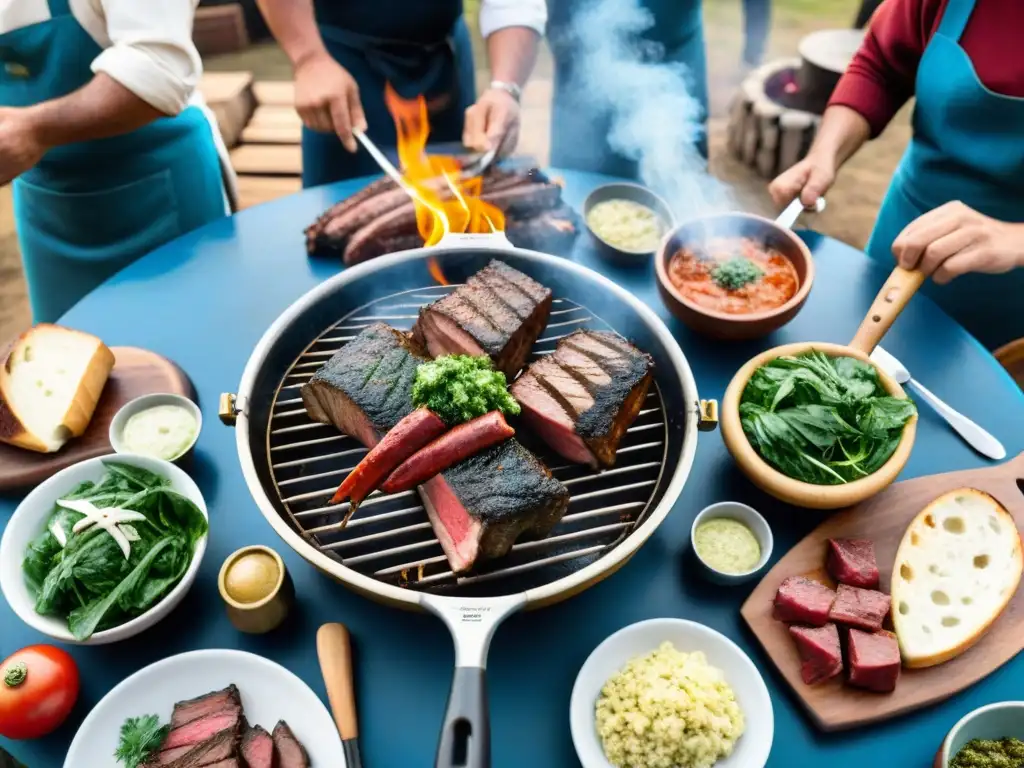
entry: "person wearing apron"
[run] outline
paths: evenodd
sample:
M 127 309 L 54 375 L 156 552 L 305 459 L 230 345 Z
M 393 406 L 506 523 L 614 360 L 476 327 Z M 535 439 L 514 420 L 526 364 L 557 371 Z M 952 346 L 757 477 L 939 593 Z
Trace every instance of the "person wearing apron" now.
M 303 186 L 308 187 L 376 173 L 380 170 L 370 155 L 358 148 L 352 131 L 363 130 L 377 145 L 388 149 L 396 145 L 396 128 L 384 97 L 388 84 L 406 100 L 422 95 L 428 100 L 431 144 L 460 142 L 481 152 L 501 140 L 503 152 L 513 149 L 518 131 L 520 92 L 533 66 L 547 14 L 542 0 L 482 0 L 480 15 L 481 30 L 487 40 L 493 80 L 478 101 L 471 39 L 462 15 L 462 0 L 379 0 L 361 3 L 338 0 L 257 0 L 271 30 L 292 61 L 296 82 L 296 107 L 304 124 L 302 140 Z
M 555 64 L 554 91 L 551 124 L 551 166 L 637 179 L 640 171 L 636 159 L 613 147 L 609 138 L 614 122 L 604 98 L 594 96 L 578 81 L 592 65 L 593 53 L 580 41 L 580 34 L 592 40 L 607 31 L 608 48 L 615 47 L 614 39 L 626 25 L 633 31 L 638 14 L 646 10 L 652 22 L 638 35 L 637 58 L 683 66 L 686 70 L 689 95 L 695 100 L 699 114 L 695 118 L 694 142 L 700 154 L 707 158 L 706 122 L 708 111 L 708 91 L 701 0 L 548 0 L 548 36 Z M 593 17 L 601 18 L 607 26 L 600 30 L 580 30 L 578 25 Z M 607 18 L 625 8 L 629 19 Z
M 905 268 L 919 268 L 934 278 L 923 289 L 990 350 L 1024 335 L 1024 156 L 1024 54 L 1020 51 L 1019 31 L 1024 28 L 1024 5 L 1007 0 L 887 0 L 875 13 L 863 45 L 836 90 L 808 158 L 779 176 L 770 189 L 779 206 L 799 195 L 808 204 L 828 189 L 838 168 L 872 135 L 877 135 L 910 95 L 916 95 L 912 139 L 893 177 L 866 248 L 872 258 L 892 265 L 894 255 Z
M 199 102 L 189 103 L 202 66 L 191 40 L 193 0 L 162 0 L 158 9 L 140 14 L 134 0 L 9 0 L 0 10 L 0 184 L 13 180 L 14 215 L 33 315 L 37 322 L 54 322 L 80 298 L 123 267 L 162 244 L 227 213 L 218 144 L 219 137 Z

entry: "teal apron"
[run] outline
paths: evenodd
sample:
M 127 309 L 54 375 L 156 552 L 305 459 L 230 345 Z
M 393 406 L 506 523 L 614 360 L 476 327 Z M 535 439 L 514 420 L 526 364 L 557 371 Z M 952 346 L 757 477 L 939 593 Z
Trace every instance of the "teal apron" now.
M 979 81 L 969 57 L 958 43 L 976 0 L 949 0 L 937 31 L 925 49 L 916 78 L 916 105 L 913 118 L 913 138 L 894 176 L 867 247 L 868 255 L 887 264 L 893 264 L 892 243 L 904 228 L 922 214 L 956 199 L 989 217 L 1008 222 L 1024 222 L 1024 100 L 992 93 Z M 1024 268 L 1002 275 L 968 274 L 942 287 L 929 281 L 923 289 L 990 350 L 1024 335 Z
M 638 177 L 638 165 L 635 158 L 627 156 L 612 147 L 609 138 L 611 115 L 597 102 L 575 85 L 577 68 L 583 60 L 583 53 L 573 33 L 575 12 L 584 5 L 585 0 L 548 0 L 549 15 L 547 32 L 555 63 L 551 132 L 551 166 L 600 173 L 634 179 Z M 698 103 L 702 111 L 695 141 L 700 154 L 707 158 L 706 118 L 709 111 L 705 45 L 700 0 L 641 0 L 640 5 L 651 13 L 655 21 L 654 26 L 644 32 L 637 45 L 651 59 L 683 67 L 686 71 L 690 94 Z
M 340 0 L 319 0 L 315 5 L 320 32 L 329 53 L 351 74 L 358 84 L 369 134 L 381 148 L 394 148 L 397 142 L 395 124 L 383 98 L 388 82 L 404 99 L 424 95 L 430 107 L 430 143 L 462 142 L 464 112 L 475 101 L 475 77 L 471 40 L 462 15 L 462 0 L 376 0 L 372 3 L 347 3 Z M 348 153 L 336 135 L 302 129 L 303 185 L 308 187 L 380 172 L 378 166 L 366 152 Z
M 37 166 L 14 180 L 13 187 L 15 219 L 34 318 L 38 322 L 55 321 L 79 299 L 122 268 L 157 247 L 226 213 L 223 182 L 212 130 L 200 107 L 189 107 L 175 118 L 163 118 L 124 136 L 67 145 L 51 149 Z M 64 96 L 86 85 L 92 79 L 91 64 L 102 50 L 72 15 L 67 0 L 49 0 L 51 19 L 0 35 L 0 106 L 24 107 Z

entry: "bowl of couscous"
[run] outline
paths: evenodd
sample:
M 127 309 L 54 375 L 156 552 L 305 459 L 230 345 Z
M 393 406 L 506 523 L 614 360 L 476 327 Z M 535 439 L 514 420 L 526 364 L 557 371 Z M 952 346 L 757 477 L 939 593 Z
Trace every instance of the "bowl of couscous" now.
M 753 662 L 735 643 L 713 629 L 692 621 L 665 618 L 649 620 L 630 625 L 610 636 L 593 651 L 576 678 L 570 704 L 570 726 L 575 747 L 583 768 L 763 768 L 770 754 L 774 730 L 773 710 L 767 687 Z
M 652 191 L 638 184 L 618 182 L 596 187 L 587 197 L 583 206 L 583 213 L 587 228 L 599 255 L 606 260 L 621 266 L 643 265 L 648 263 L 658 249 L 664 236 L 674 226 L 674 217 L 667 203 Z

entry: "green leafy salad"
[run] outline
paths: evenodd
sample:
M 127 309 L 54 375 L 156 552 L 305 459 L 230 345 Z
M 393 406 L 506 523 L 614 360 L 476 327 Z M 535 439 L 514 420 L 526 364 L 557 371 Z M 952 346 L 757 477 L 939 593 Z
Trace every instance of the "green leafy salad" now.
M 154 607 L 181 579 L 191 564 L 197 542 L 207 533 L 207 522 L 200 509 L 188 499 L 170 488 L 170 480 L 143 469 L 111 461 L 104 463 L 106 473 L 99 483 L 86 482 L 57 501 L 42 533 L 30 543 L 22 566 L 25 578 L 36 598 L 35 609 L 39 614 L 66 618 L 71 635 L 83 641 L 96 632 L 122 624 Z
M 893 454 L 900 440 L 903 428 L 916 412 L 913 401 L 891 397 L 882 386 L 874 366 L 851 357 L 832 357 L 813 351 L 802 355 L 781 357 L 759 368 L 751 378 L 742 394 L 739 411 L 744 432 L 758 453 L 771 465 L 788 476 L 804 482 L 825 485 L 842 484 L 866 477 L 879 469 Z
M 489 356 L 447 355 L 418 366 L 412 392 L 412 402 L 415 407 L 426 407 L 435 413 L 450 427 L 499 409 L 506 415 L 518 415 L 521 409 L 518 403 L 508 391 L 504 373 L 495 370 Z

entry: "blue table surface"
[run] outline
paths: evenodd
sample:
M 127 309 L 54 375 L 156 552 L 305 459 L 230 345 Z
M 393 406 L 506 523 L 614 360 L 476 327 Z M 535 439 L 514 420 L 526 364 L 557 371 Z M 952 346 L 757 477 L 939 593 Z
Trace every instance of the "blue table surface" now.
M 82 671 L 82 693 L 73 715 L 54 735 L 32 742 L 0 741 L 1 745 L 30 768 L 59 767 L 80 720 L 115 684 L 142 667 L 173 654 L 202 648 L 237 648 L 263 655 L 296 672 L 326 701 L 315 653 L 315 631 L 324 621 L 347 623 L 356 643 L 358 705 L 365 765 L 392 768 L 432 766 L 454 662 L 452 643 L 443 623 L 432 617 L 378 605 L 352 593 L 314 569 L 278 539 L 255 506 L 240 471 L 233 430 L 217 421 L 218 395 L 235 390 L 252 349 L 271 322 L 297 298 L 339 270 L 338 261 L 307 258 L 301 232 L 317 215 L 367 182 L 358 180 L 312 190 L 240 213 L 172 243 L 137 262 L 84 299 L 63 319 L 66 324 L 94 333 L 113 345 L 139 345 L 179 363 L 195 381 L 205 419 L 193 473 L 211 509 L 211 541 L 195 587 L 168 620 L 134 639 L 111 646 L 70 649 Z M 968 710 L 998 700 L 1019 699 L 1024 682 L 1024 658 L 1016 659 L 970 689 L 930 708 L 856 731 L 831 735 L 817 732 L 740 617 L 738 609 L 753 585 L 730 589 L 708 585 L 692 572 L 687 555 L 688 534 L 694 515 L 706 505 L 726 498 L 749 503 L 763 512 L 776 531 L 775 559 L 822 520 L 822 514 L 791 508 L 763 495 L 737 470 L 717 433 L 700 434 L 695 463 L 679 502 L 656 533 L 623 570 L 564 604 L 514 616 L 498 630 L 489 658 L 494 766 L 501 768 L 578 766 L 569 732 L 568 703 L 576 672 L 596 645 L 622 626 L 651 617 L 685 617 L 705 623 L 734 639 L 755 660 L 769 686 L 775 713 L 775 742 L 768 765 L 777 768 L 828 765 L 832 768 L 861 768 L 867 755 L 886 755 L 885 764 L 926 768 L 948 729 Z M 626 286 L 658 312 L 676 336 L 693 369 L 702 398 L 720 398 L 736 368 L 761 349 L 802 339 L 848 343 L 888 271 L 856 250 L 816 233 L 803 233 L 817 260 L 818 277 L 807 304 L 795 320 L 771 337 L 748 343 L 721 344 L 696 336 L 670 316 L 657 296 L 652 268 L 622 269 L 601 262 L 582 235 L 571 258 Z M 934 392 L 994 432 L 1013 456 L 1024 449 L 1024 396 L 991 356 L 923 295 L 912 300 L 884 342 Z M 217 572 L 228 553 L 248 544 L 270 545 L 282 554 L 298 588 L 298 610 L 288 625 L 267 636 L 247 636 L 231 628 L 216 588 Z M 902 477 L 906 478 L 985 465 L 930 409 L 922 410 L 916 446 Z M 0 607 L 0 657 L 46 638 L 28 628 L 2 603 Z M 565 198 L 577 208 L 591 189 L 609 178 L 565 171 Z M 10 516 L 19 498 L 0 499 L 0 522 Z M 112 764 L 106 756 L 96 756 L 96 768 Z

